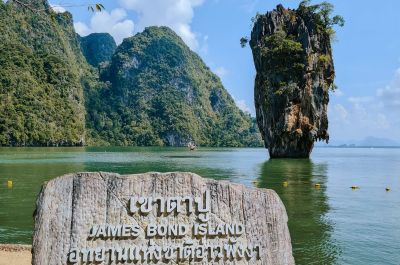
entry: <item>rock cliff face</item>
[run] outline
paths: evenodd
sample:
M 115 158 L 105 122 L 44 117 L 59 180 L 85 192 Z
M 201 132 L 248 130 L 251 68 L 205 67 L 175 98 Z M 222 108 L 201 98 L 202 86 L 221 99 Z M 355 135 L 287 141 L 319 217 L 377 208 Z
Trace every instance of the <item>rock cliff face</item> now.
M 106 85 L 101 89 L 90 89 L 86 97 L 88 128 L 91 133 L 91 139 L 98 142 L 105 141 L 112 145 L 133 145 L 142 146 L 151 145 L 184 146 L 191 142 L 204 146 L 262 146 L 261 138 L 255 127 L 250 116 L 239 109 L 232 98 L 222 84 L 220 79 L 207 67 L 200 57 L 189 48 L 177 34 L 167 27 L 150 27 L 132 37 L 126 39 L 117 48 L 110 62 L 100 67 L 100 76 Z
M 204 63 L 173 31 L 165 27 L 153 27 L 124 41 L 117 49 L 114 39 L 107 33 L 97 33 L 81 38 L 75 33 L 71 12 L 58 13 L 52 10 L 47 0 L 26 1 L 0 1 L 0 98 L 0 146 L 65 146 L 98 145 L 150 146 L 157 145 L 184 146 L 191 142 L 204 146 L 262 146 L 262 141 L 253 118 L 239 109 L 216 75 Z
M 333 85 L 335 73 L 334 69 L 330 39 L 333 32 L 332 28 L 320 21 L 324 18 L 313 9 L 301 5 L 297 10 L 285 9 L 282 5 L 278 5 L 276 9 L 263 15 L 257 15 L 252 32 L 250 43 L 257 73 L 255 83 L 255 98 L 257 122 L 266 146 L 269 150 L 271 158 L 280 157 L 309 157 L 315 141 L 320 140 L 329 141 L 327 109 L 329 98 L 329 90 Z
M 83 54 L 86 58 L 87 62 L 93 66 L 97 67 L 100 63 L 105 62 L 110 60 L 115 51 L 117 46 L 114 39 L 110 34 L 106 33 L 93 33 L 84 37 L 78 37 Z

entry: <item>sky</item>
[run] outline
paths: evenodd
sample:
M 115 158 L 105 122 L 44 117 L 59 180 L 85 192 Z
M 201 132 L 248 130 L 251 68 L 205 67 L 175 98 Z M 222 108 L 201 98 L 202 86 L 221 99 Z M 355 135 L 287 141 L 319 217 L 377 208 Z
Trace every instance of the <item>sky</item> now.
M 253 95 L 255 71 L 250 47 L 240 48 L 239 40 L 243 36 L 249 36 L 251 31 L 251 19 L 257 12 L 264 13 L 274 8 L 281 2 L 285 7 L 296 8 L 301 0 L 276 1 L 272 0 L 101 0 L 93 0 L 103 4 L 106 9 L 100 13 L 89 12 L 86 5 L 94 1 L 70 0 L 69 3 L 53 0 L 52 4 L 61 10 L 66 9 L 73 14 L 75 30 L 83 36 L 93 32 L 108 32 L 114 37 L 117 43 L 121 43 L 123 39 L 143 30 L 146 26 L 161 25 L 169 26 L 178 33 L 190 48 L 199 54 L 205 62 L 221 79 L 225 87 L 233 97 L 240 108 L 255 115 Z M 399 17 L 400 1 L 396 0 L 377 1 L 365 0 L 331 0 L 335 7 L 335 13 L 343 16 L 347 22 L 343 28 L 337 28 L 337 39 L 333 44 L 333 53 L 336 72 L 336 83 L 339 89 L 331 94 L 329 106 L 329 130 L 332 142 L 348 141 L 372 136 L 400 141 L 400 22 Z

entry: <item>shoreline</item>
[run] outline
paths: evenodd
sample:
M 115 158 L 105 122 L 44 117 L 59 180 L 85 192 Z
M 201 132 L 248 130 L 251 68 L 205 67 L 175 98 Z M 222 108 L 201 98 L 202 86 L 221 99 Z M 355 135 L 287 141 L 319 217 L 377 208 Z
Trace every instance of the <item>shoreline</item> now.
M 32 256 L 31 251 L 32 247 L 31 245 L 13 244 L 0 244 L 0 265 L 11 265 L 9 264 L 18 265 L 30 265 L 31 263 Z

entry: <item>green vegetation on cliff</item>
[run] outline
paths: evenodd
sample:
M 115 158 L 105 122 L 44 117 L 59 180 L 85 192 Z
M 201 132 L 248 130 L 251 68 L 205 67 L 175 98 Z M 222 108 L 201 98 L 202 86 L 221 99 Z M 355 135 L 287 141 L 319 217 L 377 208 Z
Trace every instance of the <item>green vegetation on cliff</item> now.
M 78 37 L 82 51 L 82 52 L 86 59 L 88 63 L 95 67 L 97 67 L 100 63 L 105 62 L 110 60 L 117 47 L 115 41 L 111 35 L 107 33 L 93 33 L 84 37 Z
M 275 80 L 271 80 L 278 89 L 285 86 L 291 81 L 295 80 L 297 82 L 303 78 L 303 71 L 305 66 L 306 54 L 302 47 L 301 43 L 295 40 L 294 36 L 288 35 L 283 31 L 277 31 L 277 32 L 268 37 L 265 38 L 265 44 L 261 51 L 262 56 L 265 64 L 272 65 L 275 67 L 268 68 L 267 71 L 269 75 L 274 77 Z
M 70 13 L 56 14 L 50 10 L 39 14 L 11 3 L 0 2 L 0 100 L 0 145 L 22 146 L 27 145 L 79 145 L 84 142 L 85 128 L 83 91 L 80 82 L 82 71 L 85 67 L 86 63 L 80 52 L 79 44 L 76 39 Z M 47 2 L 32 1 L 32 5 L 39 8 L 48 7 Z
M 341 16 L 331 16 L 334 7 L 326 2 L 311 6 L 308 1 L 302 1 L 297 9 L 288 9 L 280 5 L 265 14 L 257 14 L 253 22 L 250 43 L 256 70 L 255 87 L 255 98 L 257 122 L 265 144 L 269 151 L 271 157 L 309 157 L 315 141 L 324 140 L 329 141 L 327 110 L 329 99 L 329 90 L 335 88 L 334 82 L 335 74 L 331 43 L 334 32 L 333 25 L 343 26 L 344 20 Z M 240 40 L 242 47 L 249 41 L 247 37 Z
M 343 17 L 339 15 L 332 16 L 332 13 L 335 7 L 330 3 L 325 1 L 319 4 L 311 5 L 311 0 L 303 0 L 299 5 L 298 9 L 296 11 L 299 16 L 303 19 L 308 20 L 313 23 L 320 32 L 325 32 L 329 34 L 335 33 L 333 26 L 337 25 L 343 28 L 345 21 Z
M 250 116 L 238 109 L 233 100 L 222 85 L 220 80 L 203 62 L 198 55 L 191 51 L 173 31 L 166 27 L 150 27 L 143 32 L 125 40 L 117 49 L 109 65 L 102 69 L 101 78 L 105 83 L 101 89 L 88 89 L 87 94 L 87 122 L 90 135 L 94 142 L 106 143 L 114 145 L 162 145 L 181 146 L 193 141 L 197 144 L 211 146 L 260 146 L 260 138 Z
M 97 145 L 160 145 L 181 146 L 191 142 L 208 146 L 260 146 L 261 140 L 253 119 L 238 108 L 219 80 L 195 53 L 191 51 L 173 31 L 165 27 L 152 27 L 126 40 L 115 50 L 115 42 L 109 34 L 94 34 L 81 38 L 74 32 L 71 13 L 66 12 L 59 14 L 52 11 L 46 0 L 31 0 L 28 9 L 11 1 L 6 3 L 0 2 L 0 82 L 0 146 L 50 146 Z

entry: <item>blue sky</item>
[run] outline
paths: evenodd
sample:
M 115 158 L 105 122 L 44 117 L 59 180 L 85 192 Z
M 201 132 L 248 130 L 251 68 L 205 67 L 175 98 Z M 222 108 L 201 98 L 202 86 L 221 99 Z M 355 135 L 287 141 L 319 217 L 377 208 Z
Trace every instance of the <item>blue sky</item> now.
M 329 109 L 330 131 L 332 142 L 363 138 L 371 135 L 400 141 L 400 24 L 399 16 L 400 0 L 375 1 L 355 0 L 349 1 L 331 1 L 335 6 L 335 13 L 342 15 L 346 21 L 345 27 L 337 29 L 337 41 L 333 44 L 336 73 L 336 82 L 340 90 L 332 94 Z M 174 29 L 194 51 L 198 52 L 204 60 L 221 78 L 226 88 L 235 99 L 240 107 L 254 115 L 253 90 L 255 72 L 250 48 L 240 48 L 239 39 L 243 36 L 250 35 L 251 27 L 251 18 L 258 12 L 264 13 L 281 3 L 286 7 L 296 8 L 300 1 L 222 0 L 98 0 L 102 2 L 106 8 L 105 12 L 95 14 L 88 12 L 85 7 L 66 7 L 74 16 L 75 27 L 78 33 L 84 35 L 94 32 L 110 32 L 119 43 L 125 37 L 141 31 L 148 25 L 167 25 Z M 51 3 L 63 6 L 94 3 L 93 1 L 59 2 L 55 0 Z

